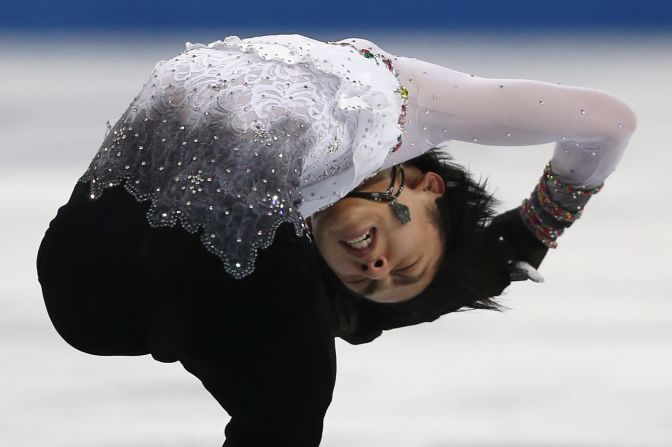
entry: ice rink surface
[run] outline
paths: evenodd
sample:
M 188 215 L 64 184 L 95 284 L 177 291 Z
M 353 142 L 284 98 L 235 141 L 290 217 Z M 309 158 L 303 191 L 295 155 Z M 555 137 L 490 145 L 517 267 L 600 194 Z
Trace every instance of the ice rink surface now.
M 582 219 L 561 238 L 558 250 L 549 253 L 541 268 L 546 284 L 517 283 L 508 288 L 502 302 L 511 309 L 503 313 L 480 311 L 446 315 L 434 323 L 391 331 L 369 345 L 352 346 L 338 339 L 338 377 L 332 405 L 326 417 L 323 447 L 672 447 L 672 282 L 670 278 L 672 157 L 672 36 L 567 33 L 547 35 L 381 35 L 367 36 L 392 53 L 420 58 L 484 77 L 527 78 L 603 89 L 625 100 L 638 114 L 639 127 L 617 171 L 608 179 L 605 189 L 591 201 Z M 56 333 L 46 315 L 34 266 L 38 245 L 48 225 L 101 144 L 107 120 L 114 122 L 139 90 L 156 62 L 182 52 L 184 39 L 149 36 L 97 39 L 85 35 L 66 38 L 8 35 L 0 37 L 0 205 L 3 230 L 0 237 L 0 445 L 11 447 L 179 447 L 221 445 L 228 416 L 192 376 L 178 364 L 160 364 L 148 356 L 134 358 L 89 356 L 71 348 Z M 551 153 L 552 145 L 501 149 L 451 141 L 450 152 L 476 174 L 487 176 L 505 211 L 530 193 Z

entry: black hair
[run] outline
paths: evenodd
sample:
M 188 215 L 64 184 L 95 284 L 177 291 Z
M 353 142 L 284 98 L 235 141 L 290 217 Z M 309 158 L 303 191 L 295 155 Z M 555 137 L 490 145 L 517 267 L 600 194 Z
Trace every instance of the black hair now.
M 499 250 L 497 236 L 488 231 L 488 224 L 495 214 L 496 199 L 486 191 L 486 181 L 475 181 L 467 170 L 452 161 L 452 156 L 438 149 L 431 149 L 422 155 L 404 162 L 426 172 L 435 172 L 441 176 L 446 185 L 445 193 L 436 200 L 436 209 L 430 213 L 439 227 L 443 249 L 438 268 L 430 284 L 417 296 L 407 301 L 392 303 L 377 303 L 356 294 L 346 287 L 324 263 L 327 285 L 331 290 L 336 312 L 336 334 L 355 344 L 367 342 L 378 336 L 383 330 L 432 321 L 446 313 L 474 309 L 502 310 L 501 306 L 494 300 L 510 283 L 510 270 Z
M 475 250 L 482 248 L 482 236 L 488 223 L 496 213 L 494 209 L 498 202 L 486 189 L 487 181 L 476 181 L 466 169 L 455 163 L 449 154 L 434 147 L 421 155 L 406 162 L 406 164 L 416 167 L 423 172 L 435 172 L 441 176 L 446 186 L 444 194 L 435 201 L 436 207 L 430 212 L 434 222 L 438 228 L 443 249 L 438 268 L 432 282 L 442 283 L 446 279 L 455 277 L 450 271 L 459 271 L 463 274 L 469 273 L 464 270 L 465 263 L 472 257 Z M 482 309 L 501 310 L 500 306 L 487 293 L 473 294 L 473 300 L 464 302 L 462 307 L 466 309 Z M 463 282 L 470 278 L 464 277 Z

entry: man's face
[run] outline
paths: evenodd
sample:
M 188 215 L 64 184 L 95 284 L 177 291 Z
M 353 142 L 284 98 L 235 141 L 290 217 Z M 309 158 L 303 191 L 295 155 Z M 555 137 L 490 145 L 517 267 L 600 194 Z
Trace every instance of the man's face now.
M 436 207 L 435 200 L 442 195 L 445 187 L 440 176 L 432 172 L 424 173 L 412 166 L 405 166 L 406 186 L 396 201 L 409 207 L 411 221 L 403 225 L 388 204 L 360 198 L 343 198 L 328 208 L 311 216 L 310 223 L 316 245 L 322 257 L 339 279 L 353 292 L 378 302 L 398 302 L 407 300 L 420 294 L 431 282 L 442 254 L 442 248 L 437 227 L 430 219 L 428 210 Z M 356 191 L 371 192 L 384 192 L 390 184 L 390 171 L 387 170 L 360 186 Z M 398 190 L 400 180 L 398 176 L 394 190 Z

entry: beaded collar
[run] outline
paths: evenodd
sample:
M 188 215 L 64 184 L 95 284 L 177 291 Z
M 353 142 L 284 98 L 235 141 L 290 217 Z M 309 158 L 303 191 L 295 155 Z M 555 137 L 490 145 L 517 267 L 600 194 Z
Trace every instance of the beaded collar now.
M 389 152 L 396 152 L 401 146 L 405 129 L 407 110 L 407 104 L 409 95 L 408 90 L 401 82 L 399 79 L 399 74 L 398 70 L 395 70 L 391 59 L 386 57 L 382 54 L 375 54 L 369 49 L 364 48 L 360 49 L 348 42 L 329 42 L 327 43 L 338 45 L 351 47 L 364 57 L 368 59 L 372 59 L 378 66 L 382 62 L 396 77 L 400 87 L 395 92 L 401 96 L 402 102 L 401 108 L 398 120 L 398 124 L 400 128 L 400 133 L 397 139 L 397 144 Z

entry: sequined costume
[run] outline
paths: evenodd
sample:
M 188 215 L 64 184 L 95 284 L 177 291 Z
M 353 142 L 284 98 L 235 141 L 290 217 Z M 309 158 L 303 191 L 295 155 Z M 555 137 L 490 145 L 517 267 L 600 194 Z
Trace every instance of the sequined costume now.
M 496 145 L 523 145 L 556 142 L 549 184 L 563 185 L 558 191 L 541 187 L 540 206 L 583 206 L 586 198 L 565 191 L 599 187 L 619 161 L 637 122 L 631 110 L 620 100 L 596 90 L 533 81 L 480 78 L 416 59 L 393 56 L 363 38 L 327 43 L 293 35 L 239 39 L 234 36 L 208 45 L 188 44 L 186 51 L 171 60 L 158 63 L 140 92 L 107 135 L 99 151 L 46 232 L 37 259 L 38 276 L 50 318 L 61 336 L 78 350 L 99 355 L 150 355 L 162 362 L 177 362 L 197 377 L 232 417 L 226 428 L 226 446 L 316 446 L 321 442 L 323 418 L 331 401 L 336 369 L 334 334 L 356 344 L 371 341 L 385 330 L 431 320 L 460 308 L 459 299 L 446 300 L 446 290 L 433 290 L 400 305 L 382 305 L 351 296 L 325 265 L 304 229 L 304 218 L 338 200 L 380 170 L 411 159 L 450 139 Z M 550 245 L 513 211 L 493 220 L 494 251 L 515 249 L 517 258 L 538 266 Z M 487 271 L 480 292 L 499 294 L 511 279 L 495 270 Z M 455 286 L 450 297 L 475 293 Z M 567 214 L 551 207 L 550 215 L 564 219 Z
M 305 229 L 303 218 L 343 197 L 381 165 L 390 149 L 400 144 L 402 131 L 400 117 L 406 96 L 390 67 L 375 59 L 363 56 L 350 46 L 329 44 L 298 36 L 270 36 L 243 40 L 233 37 L 206 45 L 188 43 L 186 51 L 171 60 L 159 62 L 136 98 L 111 130 L 80 182 L 91 183 L 91 197 L 95 199 L 107 188 L 122 183 L 139 200 L 152 200 L 148 221 L 154 226 L 173 226 L 178 222 L 191 232 L 203 227 L 201 239 L 206 247 L 222 259 L 225 270 L 238 279 L 252 272 L 258 249 L 271 245 L 276 227 L 285 222 L 291 222 L 299 235 Z
M 557 141 L 552 166 L 569 183 L 596 186 L 613 170 L 634 128 L 634 120 L 626 105 L 599 91 L 521 80 L 482 79 L 419 60 L 391 55 L 369 41 L 354 38 L 328 44 L 294 34 L 242 39 L 231 37 L 205 45 L 188 43 L 185 51 L 171 60 L 159 62 L 136 98 L 109 133 L 80 182 L 91 183 L 91 198 L 101 196 L 105 188 L 122 183 L 139 200 L 152 200 L 147 219 L 153 227 L 179 224 L 192 233 L 202 228 L 201 240 L 206 248 L 220 257 L 227 272 L 238 279 L 252 272 L 258 250 L 270 246 L 276 229 L 282 222 L 292 222 L 298 235 L 304 232 L 303 218 L 337 201 L 377 171 L 409 159 L 445 141 L 454 139 L 494 145 L 524 145 Z

